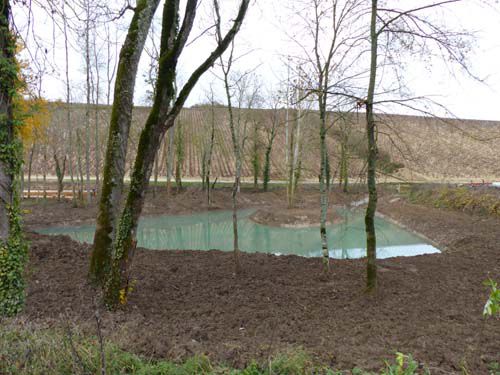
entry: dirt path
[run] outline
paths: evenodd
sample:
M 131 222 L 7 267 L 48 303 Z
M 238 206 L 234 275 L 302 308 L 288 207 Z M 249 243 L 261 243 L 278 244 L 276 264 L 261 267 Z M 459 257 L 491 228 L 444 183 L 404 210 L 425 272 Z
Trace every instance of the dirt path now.
M 270 353 L 292 347 L 303 347 L 319 361 L 337 368 L 363 367 L 369 369 L 379 369 L 382 358 L 393 358 L 395 351 L 409 353 L 439 374 L 438 369 L 456 374 L 463 363 L 472 374 L 487 374 L 487 363 L 500 360 L 500 320 L 483 320 L 481 312 L 488 293 L 482 282 L 489 276 L 500 280 L 500 221 L 407 204 L 382 200 L 380 211 L 420 232 L 447 248 L 444 254 L 380 260 L 380 287 L 377 295 L 369 296 L 363 293 L 365 269 L 363 260 L 334 261 L 332 277 L 327 283 L 319 278 L 320 260 L 289 256 L 276 257 L 263 254 L 242 254 L 244 274 L 233 277 L 232 254 L 215 251 L 203 252 L 138 250 L 134 264 L 133 275 L 137 281 L 127 309 L 114 314 L 103 313 L 105 336 L 127 349 L 150 356 L 179 360 L 197 353 L 205 353 L 215 360 L 239 366 L 254 358 L 265 359 Z M 52 237 L 31 235 L 32 247 L 30 259 L 28 296 L 25 314 L 30 320 L 61 325 L 65 315 L 93 333 L 92 293 L 86 282 L 89 246 L 76 243 L 64 236 Z M 34 209 L 28 225 L 36 224 L 35 218 L 43 216 Z M 173 208 L 184 212 L 183 203 Z M 278 200 L 271 196 L 261 201 Z

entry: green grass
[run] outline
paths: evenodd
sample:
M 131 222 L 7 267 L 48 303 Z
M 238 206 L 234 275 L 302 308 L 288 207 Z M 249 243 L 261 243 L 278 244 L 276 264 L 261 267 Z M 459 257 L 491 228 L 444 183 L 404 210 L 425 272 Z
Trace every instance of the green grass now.
M 439 208 L 443 208 L 488 216 L 500 217 L 500 200 L 498 194 L 492 192 L 470 189 L 466 187 L 448 187 L 448 186 L 436 188 L 413 186 L 407 195 L 407 199 L 412 203 L 422 204 Z
M 58 374 L 101 374 L 100 351 L 98 341 L 95 337 L 87 337 L 75 328 L 64 330 L 60 328 L 37 328 L 29 324 L 7 323 L 0 325 L 0 374 L 27 375 Z M 266 364 L 251 363 L 244 369 L 234 369 L 227 366 L 213 364 L 206 356 L 198 356 L 191 358 L 180 364 L 167 361 L 146 359 L 122 350 L 112 343 L 105 343 L 106 374 L 171 375 L 300 375 L 304 374 L 331 375 L 349 374 L 364 375 L 371 374 L 359 369 L 348 371 L 340 371 L 314 365 L 310 357 L 303 350 L 297 349 L 272 357 Z M 379 373 L 383 375 L 410 375 L 424 372 L 417 372 L 417 364 L 412 358 L 398 353 L 394 363 L 386 363 Z

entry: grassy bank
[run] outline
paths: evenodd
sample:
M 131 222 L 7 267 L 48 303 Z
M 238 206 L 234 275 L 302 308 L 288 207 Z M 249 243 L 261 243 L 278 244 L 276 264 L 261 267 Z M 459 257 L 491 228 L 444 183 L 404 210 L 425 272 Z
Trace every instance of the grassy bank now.
M 498 191 L 484 188 L 474 189 L 466 187 L 428 187 L 424 185 L 412 185 L 412 189 L 407 192 L 407 199 L 412 203 L 422 204 L 438 208 L 443 208 L 466 212 L 471 214 L 475 214 L 498 217 L 500 218 L 500 195 Z

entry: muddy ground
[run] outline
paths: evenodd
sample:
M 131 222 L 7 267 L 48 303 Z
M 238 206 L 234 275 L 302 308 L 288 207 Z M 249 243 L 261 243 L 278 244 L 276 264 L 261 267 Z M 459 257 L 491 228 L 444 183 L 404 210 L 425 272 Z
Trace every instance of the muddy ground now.
M 216 360 L 240 367 L 252 359 L 265 360 L 271 353 L 301 346 L 319 362 L 343 369 L 357 366 L 374 370 L 380 368 L 383 358 L 393 358 L 396 351 L 408 353 L 429 366 L 433 374 L 458 373 L 463 365 L 473 374 L 487 374 L 487 364 L 500 360 L 500 319 L 483 319 L 481 312 L 489 292 L 481 283 L 489 277 L 500 279 L 500 220 L 414 205 L 387 196 L 380 201 L 381 212 L 434 240 L 445 250 L 442 254 L 379 260 L 379 290 L 373 295 L 364 294 L 365 261 L 361 260 L 332 261 L 332 274 L 327 282 L 320 277 L 320 259 L 308 259 L 295 256 L 273 256 L 262 254 L 242 254 L 243 275 L 233 276 L 232 254 L 216 251 L 137 251 L 132 276 L 137 280 L 127 308 L 114 314 L 102 312 L 105 337 L 116 342 L 125 349 L 148 356 L 180 360 L 201 352 Z M 62 236 L 52 237 L 30 234 L 31 248 L 28 276 L 28 297 L 24 317 L 40 323 L 59 325 L 70 321 L 95 334 L 93 315 L 93 294 L 86 281 L 89 247 Z M 96 209 L 71 208 L 71 204 L 50 202 L 44 206 L 28 204 L 26 218 L 27 228 L 91 221 Z M 173 200 L 162 196 L 149 200 L 145 214 L 182 213 L 205 209 L 203 194 L 192 188 Z M 286 208 L 283 191 L 244 194 L 241 201 L 253 206 Z M 216 191 L 215 207 L 230 208 L 229 190 Z M 312 191 L 304 195 L 300 204 L 306 210 L 318 204 L 317 193 Z M 335 194 L 331 199 L 341 202 L 346 199 Z

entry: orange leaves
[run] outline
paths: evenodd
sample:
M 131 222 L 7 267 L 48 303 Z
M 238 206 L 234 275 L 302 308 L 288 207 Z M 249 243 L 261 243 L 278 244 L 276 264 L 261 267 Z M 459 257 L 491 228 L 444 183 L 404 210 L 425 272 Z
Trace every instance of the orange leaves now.
M 24 144 L 33 142 L 34 140 L 43 141 L 46 137 L 46 130 L 51 119 L 51 114 L 49 110 L 48 102 L 42 98 L 27 99 L 19 98 L 16 102 L 16 118 L 22 122 L 22 126 L 19 127 L 19 135 Z

